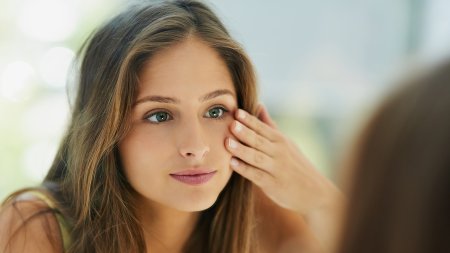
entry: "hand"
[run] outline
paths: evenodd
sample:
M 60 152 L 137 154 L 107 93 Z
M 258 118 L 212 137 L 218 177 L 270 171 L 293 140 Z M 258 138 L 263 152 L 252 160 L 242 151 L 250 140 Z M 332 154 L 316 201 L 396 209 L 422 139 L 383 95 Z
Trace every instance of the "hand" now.
M 227 137 L 226 146 L 233 156 L 231 160 L 231 166 L 235 171 L 259 186 L 270 199 L 280 206 L 300 213 L 305 216 L 333 202 L 334 194 L 339 192 L 333 184 L 318 172 L 292 141 L 286 138 L 276 127 L 265 108 L 261 106 L 258 114 L 258 118 L 240 109 L 237 110 L 235 116 L 236 120 L 231 124 L 231 131 L 237 140 Z

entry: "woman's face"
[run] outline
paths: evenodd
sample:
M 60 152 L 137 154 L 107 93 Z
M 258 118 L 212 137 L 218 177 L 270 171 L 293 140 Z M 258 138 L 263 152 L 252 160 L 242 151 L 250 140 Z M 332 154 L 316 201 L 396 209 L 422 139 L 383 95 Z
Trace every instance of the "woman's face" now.
M 156 54 L 143 68 L 139 77 L 139 93 L 133 108 L 131 118 L 132 129 L 119 144 L 119 150 L 124 171 L 130 184 L 141 197 L 152 205 L 161 205 L 184 211 L 198 211 L 206 209 L 214 204 L 219 194 L 224 188 L 232 173 L 229 165 L 231 156 L 226 150 L 224 145 L 226 136 L 231 136 L 228 127 L 233 119 L 233 113 L 237 108 L 236 94 L 231 77 L 226 65 L 216 51 L 196 37 L 189 37 L 188 39 Z

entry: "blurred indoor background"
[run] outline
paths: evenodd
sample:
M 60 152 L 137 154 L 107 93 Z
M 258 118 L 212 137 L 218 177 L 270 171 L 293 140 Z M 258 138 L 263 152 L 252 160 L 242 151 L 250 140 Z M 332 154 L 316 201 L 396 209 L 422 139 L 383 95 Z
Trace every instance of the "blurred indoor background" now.
M 411 66 L 432 64 L 448 56 L 450 52 L 450 0 L 290 0 L 272 1 L 250 0 L 215 0 L 210 2 L 235 38 L 243 44 L 253 61 L 258 73 L 260 97 L 278 123 L 281 129 L 297 143 L 323 173 L 333 179 L 336 174 L 337 163 L 358 128 L 370 111 L 372 105 L 382 97 Z M 131 1 L 119 0 L 0 0 L 0 198 L 20 187 L 36 185 L 40 182 L 48 169 L 67 121 L 69 109 L 66 86 L 71 61 L 84 39 L 100 24 Z

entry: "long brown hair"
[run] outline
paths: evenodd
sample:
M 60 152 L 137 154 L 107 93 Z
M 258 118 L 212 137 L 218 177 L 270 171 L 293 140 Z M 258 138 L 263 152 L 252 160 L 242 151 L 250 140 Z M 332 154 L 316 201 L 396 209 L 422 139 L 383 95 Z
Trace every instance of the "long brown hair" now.
M 146 252 L 146 247 L 141 228 L 132 201 L 133 190 L 125 178 L 118 155 L 117 145 L 130 127 L 126 122 L 137 94 L 138 75 L 142 66 L 158 51 L 181 42 L 189 36 L 197 36 L 218 52 L 228 67 L 237 93 L 238 106 L 252 113 L 255 113 L 257 99 L 255 74 L 251 62 L 239 44 L 231 38 L 227 30 L 210 8 L 200 1 L 180 1 L 145 2 L 132 6 L 105 24 L 92 35 L 80 52 L 80 67 L 77 85 L 77 94 L 73 105 L 71 121 L 49 172 L 44 181 L 44 185 L 53 185 L 52 190 L 62 212 L 70 222 L 72 242 L 69 252 Z M 253 223 L 253 204 L 251 183 L 235 172 L 214 205 L 202 213 L 196 228 L 183 249 L 187 252 L 243 253 L 254 251 L 254 241 L 251 240 Z
M 411 253 L 450 252 L 450 154 L 450 63 L 446 63 L 433 71 L 409 82 L 385 101 L 369 122 L 360 138 L 352 159 L 351 166 L 353 175 L 351 179 L 348 210 L 343 224 L 342 237 L 338 253 L 375 252 L 391 253 L 406 252 Z

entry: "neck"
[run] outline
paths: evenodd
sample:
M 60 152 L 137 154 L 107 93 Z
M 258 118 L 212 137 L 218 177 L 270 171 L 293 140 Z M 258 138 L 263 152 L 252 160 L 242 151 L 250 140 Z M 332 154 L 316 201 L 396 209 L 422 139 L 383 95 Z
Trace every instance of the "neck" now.
M 181 252 L 184 245 L 189 238 L 197 222 L 200 212 L 184 212 L 147 200 L 139 203 L 146 203 L 142 205 L 138 205 L 138 217 L 142 225 L 144 233 L 144 237 L 147 247 L 147 251 L 152 253 L 165 252 L 169 253 Z

